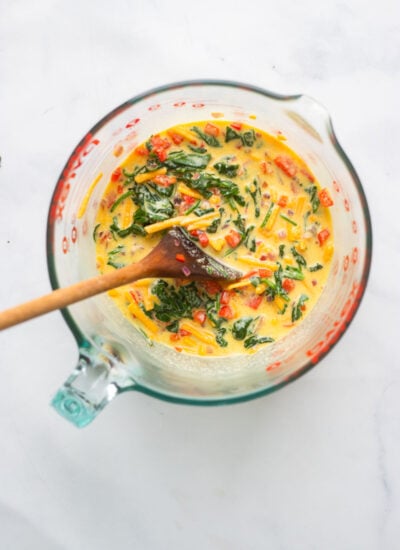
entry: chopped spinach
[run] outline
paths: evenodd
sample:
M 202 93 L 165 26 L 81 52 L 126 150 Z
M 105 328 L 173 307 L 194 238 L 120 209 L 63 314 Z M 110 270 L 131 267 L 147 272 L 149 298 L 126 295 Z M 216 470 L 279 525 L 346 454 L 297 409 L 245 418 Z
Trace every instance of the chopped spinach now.
M 117 262 L 112 258 L 109 257 L 107 263 L 107 265 L 109 265 L 115 268 L 115 269 L 119 269 L 125 266 L 125 264 L 118 262 Z
M 255 252 L 256 250 L 256 240 L 254 236 L 252 239 L 247 238 L 244 243 L 250 252 Z
M 226 129 L 225 142 L 228 142 L 234 139 L 240 139 L 243 145 L 249 147 L 253 146 L 254 142 L 256 141 L 256 137 L 255 133 L 253 129 L 247 130 L 241 133 L 228 126 Z
M 125 248 L 125 246 L 123 245 L 118 245 L 118 246 L 109 252 L 108 251 L 108 255 L 109 255 L 113 256 L 122 252 L 124 252 Z
M 260 205 L 261 191 L 257 177 L 256 179 L 255 177 L 251 186 L 246 186 L 246 190 L 250 195 L 252 198 L 254 204 L 255 212 L 255 216 L 257 219 L 260 215 Z
M 193 309 L 202 305 L 202 300 L 199 294 L 196 286 L 194 282 L 178 287 L 169 284 L 165 281 L 161 279 L 156 282 L 150 290 L 159 299 L 160 303 L 154 305 L 151 311 L 158 320 L 168 322 L 181 319 L 182 317 L 191 318 Z
M 207 134 L 201 130 L 196 126 L 195 126 L 190 129 L 193 131 L 208 145 L 212 147 L 220 147 L 222 146 L 217 138 L 214 136 Z
M 272 201 L 267 212 L 261 224 L 261 228 L 264 228 L 266 225 L 272 213 L 273 208 L 275 203 L 273 202 Z
M 166 329 L 167 330 L 172 333 L 177 333 L 179 329 L 179 320 L 176 320 L 174 321 L 165 327 Z
M 282 258 L 284 257 L 285 251 L 285 246 L 286 245 L 283 244 L 279 245 L 279 257 Z
M 163 163 L 167 166 L 171 168 L 177 168 L 184 167 L 195 170 L 202 169 L 206 168 L 211 159 L 211 154 L 206 154 L 186 153 L 182 151 L 174 151 L 168 154 L 167 160 Z
M 221 223 L 222 219 L 222 215 L 223 215 L 225 211 L 222 207 L 218 209 L 220 214 L 219 218 L 214 219 L 211 224 L 210 224 L 206 230 L 207 233 L 216 233 L 216 232 L 218 228 Z
M 99 223 L 94 227 L 92 237 L 93 235 L 93 240 L 96 242 L 98 228 L 99 228 L 101 224 Z
M 308 270 L 311 272 L 315 272 L 319 270 L 323 269 L 323 265 L 319 263 L 317 263 L 309 267 Z
M 132 196 L 133 195 L 133 191 L 132 190 L 128 190 L 128 191 L 124 193 L 117 198 L 113 204 L 110 209 L 110 212 L 112 212 L 116 209 L 119 204 L 127 198 Z
M 206 310 L 208 318 L 213 326 L 219 329 L 225 321 L 223 318 L 218 315 L 220 308 L 220 294 L 218 293 L 215 299 L 209 298 L 206 303 Z
M 297 303 L 293 304 L 291 318 L 292 322 L 295 322 L 301 318 L 303 314 L 302 307 L 307 300 L 309 299 L 307 295 L 303 294 L 299 297 Z
M 228 346 L 228 342 L 227 341 L 224 337 L 227 331 L 227 329 L 223 327 L 217 329 L 216 340 L 217 344 L 221 347 L 226 347 Z
M 118 262 L 115 260 L 115 256 L 119 255 L 120 253 L 124 252 L 126 246 L 122 245 L 118 245 L 118 246 L 109 252 L 108 253 L 108 258 L 107 265 L 109 265 L 117 269 L 124 267 L 125 263 Z
M 312 185 L 304 189 L 304 191 L 308 193 L 310 197 L 310 201 L 312 208 L 312 212 L 314 213 L 318 210 L 320 203 L 320 201 L 318 195 L 318 189 L 316 185 Z
M 294 246 L 292 246 L 291 249 L 292 254 L 296 262 L 297 262 L 300 268 L 302 266 L 305 267 L 307 266 L 307 263 L 304 257 L 298 252 Z
M 215 211 L 215 209 L 211 207 L 209 208 L 202 208 L 199 206 L 193 210 L 193 212 L 194 214 L 199 217 Z
M 166 197 L 160 196 L 159 191 L 145 184 L 137 185 L 133 188 L 133 199 L 135 204 L 139 206 L 134 215 L 134 224 L 142 225 L 143 226 L 160 221 L 166 220 L 173 216 L 175 209 L 171 201 Z
M 277 296 L 281 297 L 283 300 L 288 301 L 290 300 L 287 292 L 283 289 L 282 284 L 282 280 L 284 276 L 284 272 L 282 268 L 281 264 L 279 264 L 279 268 L 274 272 L 273 278 L 262 278 L 261 281 L 262 283 L 266 284 L 267 288 L 266 294 L 274 299 Z
M 254 143 L 256 139 L 255 131 L 252 129 L 246 131 L 242 132 L 241 137 L 242 142 L 244 146 L 249 146 L 249 147 L 253 146 Z
M 253 333 L 254 324 L 257 319 L 249 316 L 247 316 L 239 319 L 233 323 L 232 330 L 232 336 L 237 340 L 243 340 L 249 335 Z
M 207 152 L 207 149 L 204 147 L 200 147 L 194 146 L 190 144 L 188 144 L 189 149 L 194 152 L 196 153 L 203 154 Z
M 297 223 L 295 221 L 283 214 L 279 214 L 281 215 L 279 216 L 287 222 L 295 226 L 297 226 Z
M 219 174 L 228 176 L 229 177 L 236 177 L 239 166 L 238 164 L 231 164 L 223 162 L 216 162 L 218 163 L 214 164 L 214 168 L 218 171 Z
M 297 267 L 287 266 L 283 269 L 282 273 L 282 277 L 290 279 L 299 280 L 304 280 L 304 274 L 301 269 L 301 268 Z
M 145 230 L 142 225 L 138 224 L 134 221 L 131 225 L 123 229 L 119 227 L 118 222 L 118 216 L 113 216 L 113 222 L 110 227 L 111 234 L 116 235 L 121 238 L 124 238 L 131 234 L 136 235 L 140 235 L 144 236 L 147 234 Z
M 229 200 L 231 198 L 239 204 L 243 206 L 244 204 L 244 199 L 240 194 L 240 190 L 237 184 L 229 180 L 222 179 L 215 175 L 203 171 L 198 177 L 188 176 L 186 173 L 185 183 L 191 188 L 197 191 L 206 198 L 210 198 L 212 195 L 212 189 L 218 189 L 223 197 Z
M 185 213 L 185 215 L 187 215 L 195 211 L 200 204 L 201 203 L 201 199 L 198 199 Z
M 227 126 L 226 130 L 225 141 L 226 143 L 234 139 L 241 139 L 241 134 L 229 126 Z
M 263 337 L 255 335 L 252 335 L 244 341 L 244 347 L 247 349 L 251 348 L 258 344 L 269 343 L 274 341 L 274 339 L 270 337 Z

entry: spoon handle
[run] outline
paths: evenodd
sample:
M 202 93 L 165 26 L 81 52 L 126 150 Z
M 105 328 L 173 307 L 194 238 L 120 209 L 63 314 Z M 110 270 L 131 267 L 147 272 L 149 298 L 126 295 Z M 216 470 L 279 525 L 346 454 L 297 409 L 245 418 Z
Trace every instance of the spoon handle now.
M 146 262 L 139 262 L 111 272 L 82 281 L 67 287 L 57 289 L 50 293 L 6 310 L 0 313 L 0 330 L 7 328 L 44 314 L 67 306 L 90 297 L 148 276 L 149 270 Z

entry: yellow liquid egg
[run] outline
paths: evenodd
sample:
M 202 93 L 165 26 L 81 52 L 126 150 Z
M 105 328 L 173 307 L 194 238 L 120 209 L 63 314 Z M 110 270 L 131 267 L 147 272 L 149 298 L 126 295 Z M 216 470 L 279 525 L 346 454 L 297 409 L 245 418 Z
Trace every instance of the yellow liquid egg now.
M 125 316 L 150 339 L 174 348 L 178 352 L 209 356 L 252 353 L 283 337 L 311 311 L 322 292 L 329 274 L 333 252 L 333 231 L 329 208 L 333 203 L 328 191 L 322 189 L 303 160 L 278 139 L 246 124 L 218 120 L 179 125 L 152 136 L 133 151 L 113 173 L 101 201 L 96 218 L 95 237 L 98 271 L 104 273 L 140 261 L 159 241 L 167 229 L 179 224 L 206 253 L 242 272 L 243 278 L 233 283 L 195 282 L 188 279 L 173 280 L 145 279 L 109 292 L 109 296 Z M 170 259 L 182 263 L 183 276 L 185 257 Z

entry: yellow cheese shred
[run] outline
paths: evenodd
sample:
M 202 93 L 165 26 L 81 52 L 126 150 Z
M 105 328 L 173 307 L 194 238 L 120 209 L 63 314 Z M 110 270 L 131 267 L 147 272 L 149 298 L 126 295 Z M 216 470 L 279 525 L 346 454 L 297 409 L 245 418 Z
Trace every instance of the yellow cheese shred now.
M 128 308 L 129 312 L 133 315 L 147 327 L 152 333 L 156 333 L 159 329 L 158 325 L 151 320 L 134 301 L 128 306 Z
M 142 183 L 149 181 L 153 179 L 157 176 L 160 175 L 165 175 L 167 172 L 167 168 L 165 167 L 160 168 L 160 169 L 150 172 L 139 174 L 135 176 L 135 182 L 139 184 Z
M 86 211 L 87 206 L 92 193 L 93 193 L 94 189 L 103 176 L 103 172 L 100 172 L 93 181 L 90 186 L 81 203 L 77 214 L 77 218 L 80 219 L 82 218 Z

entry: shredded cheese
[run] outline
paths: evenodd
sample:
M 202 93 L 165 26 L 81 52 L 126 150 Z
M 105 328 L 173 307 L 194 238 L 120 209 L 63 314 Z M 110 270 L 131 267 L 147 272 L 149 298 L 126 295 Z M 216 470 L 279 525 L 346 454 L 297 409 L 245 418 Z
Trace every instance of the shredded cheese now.
M 135 181 L 138 185 L 139 184 L 149 181 L 153 179 L 157 176 L 160 175 L 164 175 L 168 172 L 166 167 L 163 167 L 151 172 L 142 173 L 135 176 Z

